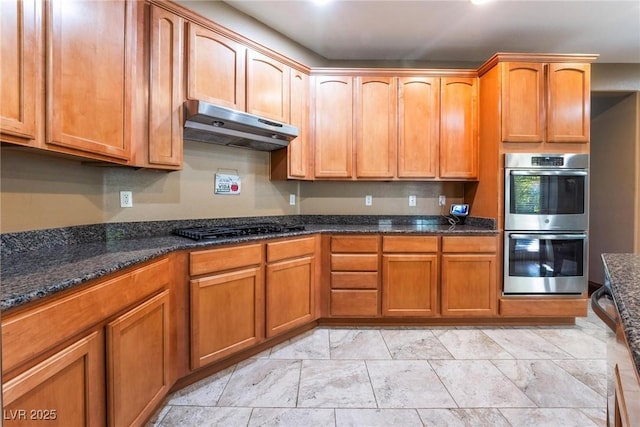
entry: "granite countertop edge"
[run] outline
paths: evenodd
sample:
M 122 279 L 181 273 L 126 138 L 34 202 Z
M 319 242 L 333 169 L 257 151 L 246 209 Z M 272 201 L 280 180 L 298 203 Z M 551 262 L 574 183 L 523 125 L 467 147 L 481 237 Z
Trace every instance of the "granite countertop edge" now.
M 0 311 L 4 312 L 99 278 L 106 276 L 175 251 L 212 248 L 217 246 L 262 241 L 321 233 L 380 234 L 467 235 L 498 235 L 494 222 L 490 220 L 469 221 L 467 225 L 450 226 L 437 217 L 379 217 L 348 216 L 348 221 L 339 216 L 313 216 L 308 218 L 295 216 L 296 222 L 304 222 L 305 230 L 263 235 L 226 238 L 213 241 L 195 241 L 170 234 L 171 229 L 180 227 L 201 226 L 203 221 L 182 221 L 106 224 L 82 226 L 82 237 L 75 236 L 76 226 L 69 229 L 56 229 L 3 235 L 1 252 L 0 287 L 2 294 L 0 301 Z M 257 217 L 251 219 L 257 221 L 276 218 L 279 222 L 292 222 L 290 216 L 277 217 Z M 53 242 L 63 240 L 65 244 L 45 244 L 49 240 Z M 37 247 L 31 250 L 28 242 L 33 242 Z M 129 233 L 135 238 L 122 238 Z
M 609 281 L 614 300 L 632 356 L 637 370 L 640 374 L 640 254 L 623 253 L 619 254 L 604 253 L 602 257 L 604 263 L 605 273 Z

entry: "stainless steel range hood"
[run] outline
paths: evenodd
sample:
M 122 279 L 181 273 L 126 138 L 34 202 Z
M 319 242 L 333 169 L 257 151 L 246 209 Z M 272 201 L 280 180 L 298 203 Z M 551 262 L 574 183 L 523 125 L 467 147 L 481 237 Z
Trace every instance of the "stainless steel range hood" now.
M 189 100 L 184 103 L 185 119 L 183 139 L 245 148 L 263 151 L 271 151 L 286 147 L 291 140 L 298 136 L 298 129 L 294 126 L 259 117 L 254 115 L 196 100 Z

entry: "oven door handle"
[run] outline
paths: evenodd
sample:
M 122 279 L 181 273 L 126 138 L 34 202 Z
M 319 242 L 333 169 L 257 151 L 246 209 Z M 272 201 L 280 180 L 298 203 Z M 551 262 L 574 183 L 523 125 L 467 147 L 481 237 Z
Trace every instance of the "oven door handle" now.
M 514 233 L 510 233 L 508 238 L 519 239 L 524 239 L 541 240 L 539 239 L 548 240 L 558 240 L 581 239 L 586 239 L 587 235 L 583 233 L 571 234 L 556 234 L 558 233 L 550 234 L 528 234 Z
M 529 170 L 511 170 L 508 172 L 512 175 L 523 176 L 581 176 L 586 177 L 589 173 L 585 170 L 535 170 L 537 171 Z

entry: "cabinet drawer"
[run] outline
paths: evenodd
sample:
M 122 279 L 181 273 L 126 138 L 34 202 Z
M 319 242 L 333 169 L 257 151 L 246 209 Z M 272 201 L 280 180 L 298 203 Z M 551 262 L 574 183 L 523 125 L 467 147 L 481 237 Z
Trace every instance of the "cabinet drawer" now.
M 331 288 L 336 289 L 378 289 L 378 272 L 331 272 Z
M 96 284 L 14 316 L 8 316 L 2 320 L 2 363 L 3 371 L 6 372 L 62 342 L 74 335 L 121 311 L 139 301 L 166 287 L 171 277 L 171 267 L 168 259 L 164 258 L 139 269 Z M 43 325 L 56 325 L 52 329 Z
M 442 236 L 442 252 L 447 253 L 493 253 L 497 251 L 497 236 L 478 236 L 474 237 L 470 236 Z
M 190 253 L 190 275 L 195 276 L 220 271 L 260 264 L 262 260 L 262 244 L 253 244 L 249 245 L 193 252 Z
M 330 302 L 331 306 L 331 316 L 378 316 L 378 290 L 332 290 Z
M 331 271 L 378 271 L 378 258 L 377 254 L 331 254 Z
M 335 252 L 349 253 L 378 252 L 378 236 L 355 236 L 352 235 L 348 236 L 332 236 L 331 241 L 331 251 Z
M 267 262 L 274 262 L 289 258 L 293 258 L 314 253 L 315 249 L 316 239 L 315 237 L 308 237 L 299 239 L 276 242 L 267 244 Z
M 437 252 L 439 244 L 439 236 L 383 236 L 383 252 L 392 253 L 412 253 Z

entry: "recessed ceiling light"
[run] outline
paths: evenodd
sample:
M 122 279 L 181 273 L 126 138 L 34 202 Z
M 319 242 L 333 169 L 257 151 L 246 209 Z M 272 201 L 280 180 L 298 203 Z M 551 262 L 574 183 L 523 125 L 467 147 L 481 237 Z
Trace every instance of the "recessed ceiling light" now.
M 470 0 L 471 3 L 475 5 L 481 5 L 487 3 L 488 3 L 493 0 Z
M 319 5 L 324 5 L 331 2 L 332 1 L 334 0 L 313 0 L 313 2 Z

